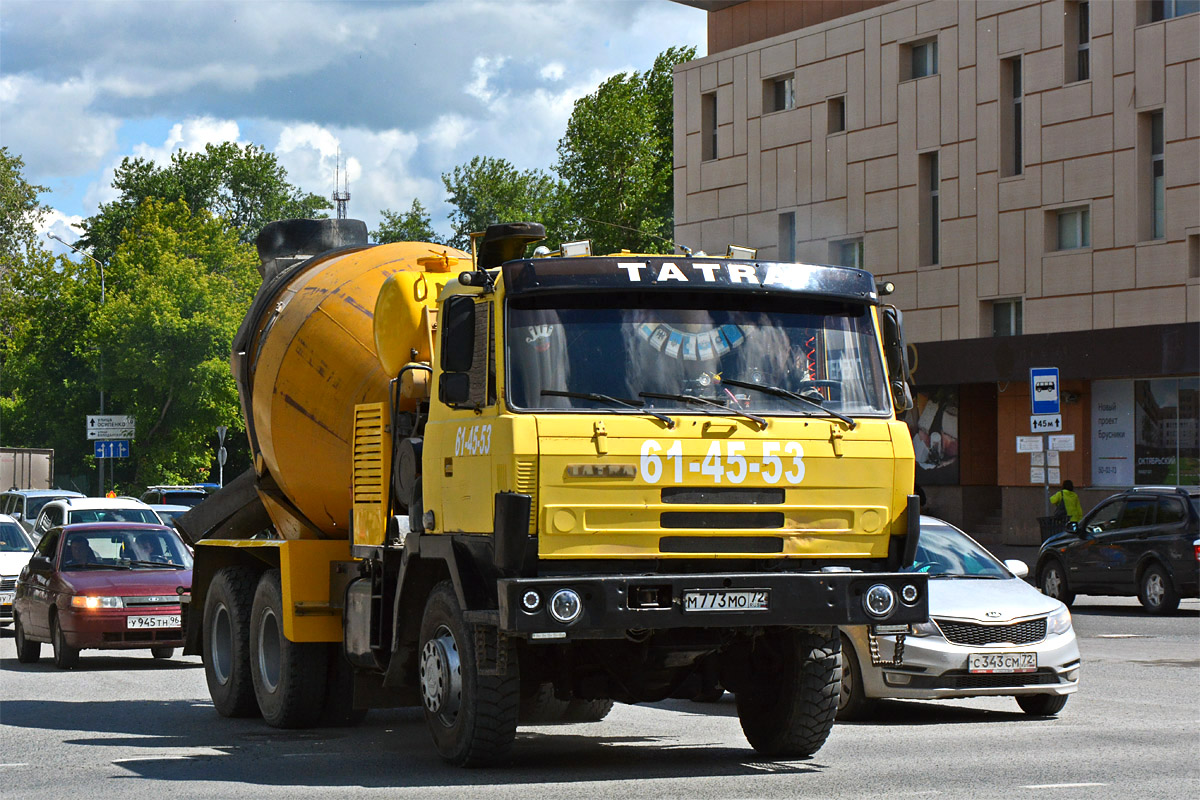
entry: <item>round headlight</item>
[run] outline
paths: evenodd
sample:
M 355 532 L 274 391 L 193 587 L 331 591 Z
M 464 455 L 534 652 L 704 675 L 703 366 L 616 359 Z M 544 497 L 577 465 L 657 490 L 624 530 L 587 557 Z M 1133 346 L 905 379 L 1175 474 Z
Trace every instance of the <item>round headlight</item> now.
M 559 589 L 552 597 L 549 604 L 550 614 L 558 621 L 565 624 L 575 621 L 582 612 L 582 602 L 578 593 L 571 589 Z
M 537 592 L 531 589 L 526 591 L 522 596 L 522 605 L 525 611 L 532 613 L 536 611 L 539 607 L 541 602 L 541 598 Z
M 906 584 L 901 591 L 901 597 L 904 603 L 911 605 L 917 601 L 919 594 L 917 587 L 912 584 Z
M 864 608 L 869 615 L 878 619 L 883 619 L 890 615 L 896 604 L 895 594 L 891 588 L 883 584 L 875 584 L 865 594 L 863 602 Z

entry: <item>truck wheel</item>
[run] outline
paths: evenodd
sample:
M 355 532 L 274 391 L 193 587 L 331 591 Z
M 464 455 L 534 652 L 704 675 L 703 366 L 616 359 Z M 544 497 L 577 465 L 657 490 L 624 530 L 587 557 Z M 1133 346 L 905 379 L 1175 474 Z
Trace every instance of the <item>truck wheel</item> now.
M 1053 716 L 1059 713 L 1067 703 L 1069 695 L 1033 694 L 1035 695 L 1018 695 L 1016 700 L 1020 708 L 1027 714 L 1040 717 Z
M 324 701 L 329 666 L 327 648 L 324 643 L 299 643 L 288 640 L 283 633 L 284 622 L 280 573 L 277 568 L 262 574 L 255 592 L 250 621 L 250 669 L 255 696 L 264 719 L 273 728 L 301 728 L 313 726 L 320 718 Z
M 1152 563 L 1144 571 L 1139 582 L 1139 600 L 1148 613 L 1155 614 L 1168 614 L 1173 612 L 1179 607 L 1180 597 L 1174 587 L 1170 577 L 1160 564 Z
M 361 723 L 367 715 L 367 709 L 354 709 L 354 669 L 345 656 L 341 644 L 330 644 L 328 648 L 329 663 L 327 677 L 326 693 L 323 703 L 324 707 L 320 721 L 321 727 L 352 727 Z
M 40 659 L 41 643 L 27 639 L 19 616 L 14 617 L 14 636 L 18 663 L 35 663 Z
M 807 757 L 819 750 L 829 735 L 837 710 L 840 685 L 840 637 L 835 627 L 808 629 L 771 629 L 757 641 L 750 655 L 752 672 L 744 690 L 737 692 L 737 709 L 744 733 L 755 750 L 767 756 L 785 758 Z
M 600 722 L 610 713 L 614 705 L 613 700 L 609 699 L 586 700 L 574 699 L 569 702 L 563 716 L 563 721 L 569 723 L 583 723 Z
M 70 647 L 67 643 L 57 615 L 52 618 L 51 630 L 53 661 L 56 666 L 61 669 L 70 669 L 77 665 L 80 649 Z
M 257 574 L 246 567 L 225 567 L 217 572 L 209 586 L 205 602 L 202 631 L 202 657 L 207 685 L 216 711 L 224 717 L 241 717 L 256 716 L 259 712 L 250 671 L 249 639 L 250 617 Z
M 694 702 L 701 703 L 714 703 L 718 702 L 724 697 L 725 691 L 724 687 L 718 682 L 699 691 L 690 699 Z
M 420 629 L 419 676 L 425 717 L 436 749 L 443 759 L 457 766 L 490 766 L 508 759 L 515 738 L 520 702 L 520 682 L 516 648 L 511 642 L 503 642 L 508 651 L 502 654 L 508 666 L 505 675 L 481 675 L 477 666 L 480 654 L 489 663 L 496 663 L 497 652 L 476 653 L 473 629 L 465 623 L 453 586 L 449 581 L 442 581 L 433 588 L 426 603 Z
M 557 698 L 554 693 L 553 683 L 540 683 L 532 694 L 522 694 L 519 707 L 519 722 L 523 725 L 553 724 L 562 722 L 567 711 L 570 701 L 564 701 Z
M 856 652 L 848 639 L 844 635 L 841 639 L 841 660 L 842 670 L 837 715 L 837 721 L 849 721 L 860 720 L 868 717 L 874 705 L 873 701 L 865 695 L 860 665 Z

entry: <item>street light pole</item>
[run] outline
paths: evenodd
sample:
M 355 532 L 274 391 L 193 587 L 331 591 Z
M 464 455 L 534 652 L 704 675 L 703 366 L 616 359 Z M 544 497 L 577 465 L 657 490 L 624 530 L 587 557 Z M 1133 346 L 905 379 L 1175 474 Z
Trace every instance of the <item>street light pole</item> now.
M 106 296 L 105 277 L 105 267 L 104 263 L 51 232 L 46 233 L 48 238 L 57 241 L 75 252 L 87 258 L 99 266 L 101 278 L 101 307 L 105 305 Z M 102 350 L 100 354 L 99 381 L 99 397 L 100 405 L 99 412 L 102 416 L 105 410 L 103 380 L 103 355 Z M 99 489 L 99 496 L 103 497 L 105 493 L 104 463 L 105 459 L 101 458 L 98 465 Z

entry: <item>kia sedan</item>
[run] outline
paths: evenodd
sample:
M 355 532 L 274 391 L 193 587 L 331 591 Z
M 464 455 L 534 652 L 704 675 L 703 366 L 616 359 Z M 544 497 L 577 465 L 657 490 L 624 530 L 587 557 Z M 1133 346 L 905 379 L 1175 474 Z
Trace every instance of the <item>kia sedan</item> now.
M 13 517 L 0 513 L 0 626 L 6 626 L 12 623 L 12 606 L 18 574 L 33 554 L 33 544 L 29 537 Z
M 1080 657 L 1069 610 L 1059 601 L 1042 594 L 1023 580 L 1029 568 L 1018 560 L 1000 561 L 966 534 L 944 521 L 922 516 L 916 563 L 907 570 L 927 573 L 930 620 L 901 633 L 883 633 L 865 625 L 842 628 L 842 685 L 837 719 L 848 720 L 866 718 L 879 698 L 948 699 L 981 696 L 1013 696 L 1021 709 L 1034 717 L 1057 715 L 1079 684 Z
M 18 578 L 13 608 L 17 658 L 22 664 L 38 661 L 42 643 L 51 644 L 55 665 L 66 670 L 77 663 L 81 649 L 149 649 L 156 659 L 170 658 L 185 639 L 181 624 L 180 593 L 191 588 L 193 560 L 176 530 L 159 524 L 113 523 L 87 523 L 50 528 Z

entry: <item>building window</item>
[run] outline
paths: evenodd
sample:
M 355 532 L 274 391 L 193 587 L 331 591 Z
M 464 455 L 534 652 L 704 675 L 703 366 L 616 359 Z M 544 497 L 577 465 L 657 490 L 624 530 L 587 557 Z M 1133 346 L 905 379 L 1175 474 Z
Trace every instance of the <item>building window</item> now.
M 1086 207 L 1073 208 L 1058 210 L 1054 215 L 1056 235 L 1055 240 L 1057 250 L 1066 250 L 1090 247 L 1090 210 Z
M 1148 19 L 1141 21 L 1156 22 L 1200 11 L 1200 0 L 1150 0 L 1148 7 Z
M 938 70 L 938 51 L 936 38 L 929 39 L 902 45 L 900 49 L 900 72 L 901 80 L 907 80 L 925 77 L 937 74 Z
M 1187 235 L 1188 271 L 1188 277 L 1192 279 L 1200 279 L 1200 235 L 1196 234 Z
M 862 238 L 843 240 L 830 242 L 830 259 L 835 265 L 859 268 L 863 268 L 864 262 L 864 247 Z
M 717 98 L 716 93 L 701 94 L 701 127 L 702 149 L 702 160 L 712 160 L 718 157 L 717 136 L 718 127 L 717 120 Z
M 1146 149 L 1149 155 L 1148 173 L 1149 183 L 1149 190 L 1146 194 L 1148 201 L 1147 205 L 1148 211 L 1145 227 L 1149 239 L 1158 239 L 1165 238 L 1165 162 L 1163 111 L 1158 111 L 1142 115 L 1145 119 L 1142 125 L 1146 139 Z
M 939 176 L 938 153 L 933 152 L 919 155 L 918 189 L 920 196 L 919 221 L 920 243 L 920 264 L 925 265 L 936 265 L 939 260 Z
M 794 212 L 787 212 L 779 215 L 778 222 L 778 248 L 779 260 L 789 262 L 795 261 L 796 239 L 796 221 Z
M 792 75 L 781 77 L 771 78 L 763 81 L 763 103 L 764 113 L 769 113 L 793 109 L 795 105 L 794 90 L 794 79 Z
M 1064 38 L 1065 68 L 1064 75 L 1066 83 L 1090 79 L 1090 11 L 1088 2 L 1073 2 L 1068 0 L 1064 7 Z
M 1005 336 L 1018 336 L 1022 334 L 1022 300 L 1018 298 L 991 301 L 992 321 L 992 335 L 996 337 Z
M 1001 61 L 1001 175 L 1005 177 L 1019 175 L 1023 173 L 1023 97 L 1020 56 Z
M 841 96 L 827 99 L 827 117 L 828 123 L 827 134 L 842 132 L 846 130 L 845 113 L 845 96 Z

